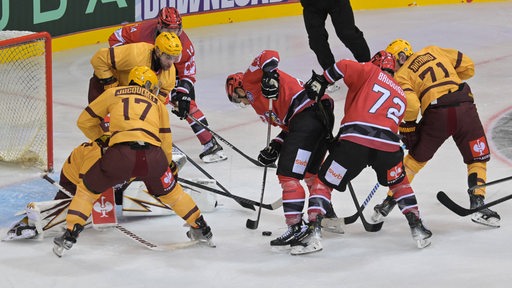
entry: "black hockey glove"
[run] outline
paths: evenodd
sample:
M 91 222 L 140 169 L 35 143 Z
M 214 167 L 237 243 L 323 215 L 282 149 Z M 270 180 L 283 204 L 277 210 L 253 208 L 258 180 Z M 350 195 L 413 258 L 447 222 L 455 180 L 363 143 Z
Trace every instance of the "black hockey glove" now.
M 272 164 L 276 161 L 279 156 L 281 148 L 281 143 L 276 141 L 271 141 L 269 145 L 262 150 L 260 152 L 258 159 L 259 162 L 267 166 Z
M 118 80 L 113 76 L 111 76 L 111 77 L 103 79 L 99 79 L 99 82 L 102 86 L 103 84 L 103 89 L 106 90 L 112 88 L 117 87 L 119 84 Z
M 173 113 L 182 119 L 186 118 L 190 110 L 190 106 L 191 98 L 188 94 L 180 92 L 177 92 L 175 96 L 172 97 L 172 100 L 175 105 L 175 108 L 179 108 L 177 110 L 175 109 L 172 110 Z
M 171 172 L 176 180 L 178 179 L 178 174 L 179 170 L 177 165 L 175 161 L 173 160 L 172 160 L 169 166 L 171 171 Z
M 329 83 L 322 74 L 316 74 L 314 70 L 312 70 L 312 76 L 305 84 L 305 89 L 307 93 L 308 98 L 312 100 L 319 101 L 319 100 L 325 93 L 326 88 L 328 87 Z
M 409 150 L 415 146 L 418 140 L 418 135 L 416 129 L 418 125 L 415 121 L 407 121 L 399 124 L 399 133 L 401 137 L 401 141 L 404 143 L 405 147 Z
M 96 143 L 102 148 L 107 148 L 109 147 L 110 135 L 106 134 L 104 134 L 95 140 Z
M 263 75 L 261 84 L 262 94 L 268 99 L 276 99 L 278 98 L 279 88 L 279 75 L 278 73 L 276 70 L 269 72 L 263 72 Z

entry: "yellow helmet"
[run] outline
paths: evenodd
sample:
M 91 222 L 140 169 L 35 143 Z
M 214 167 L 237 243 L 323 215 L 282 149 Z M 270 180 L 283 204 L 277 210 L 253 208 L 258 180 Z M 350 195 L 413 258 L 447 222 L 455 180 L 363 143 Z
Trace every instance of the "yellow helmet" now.
M 162 32 L 156 37 L 155 42 L 155 46 L 161 51 L 159 52 L 165 53 L 172 56 L 178 56 L 181 54 L 182 50 L 182 45 L 180 40 L 178 36 L 173 32 Z
M 403 39 L 396 39 L 390 43 L 385 50 L 390 53 L 397 59 L 399 59 L 399 55 L 402 51 L 404 53 L 406 57 L 410 56 L 414 53 L 411 46 L 408 41 L 407 41 Z
M 154 93 L 155 88 L 158 88 L 158 79 L 154 71 L 148 67 L 144 66 L 136 66 L 132 68 L 129 74 L 128 79 L 130 85 L 136 84 L 137 85 L 145 88 Z

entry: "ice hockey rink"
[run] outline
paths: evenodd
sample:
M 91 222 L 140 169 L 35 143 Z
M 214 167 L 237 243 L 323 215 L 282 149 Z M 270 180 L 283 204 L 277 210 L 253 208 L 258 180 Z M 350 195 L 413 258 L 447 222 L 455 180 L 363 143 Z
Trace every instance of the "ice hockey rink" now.
M 417 249 L 405 219 L 396 208 L 388 217 L 381 231 L 374 233 L 366 232 L 359 220 L 345 227 L 345 234 L 323 233 L 323 252 L 291 257 L 286 251 L 273 251 L 268 242 L 286 230 L 281 208 L 271 211 L 263 208 L 258 230 L 245 228 L 246 219 L 256 219 L 257 212 L 243 208 L 230 198 L 217 195 L 218 207 L 204 216 L 213 229 L 216 248 L 196 246 L 172 251 L 150 251 L 114 230 L 100 232 L 89 228 L 81 234 L 76 245 L 59 259 L 52 252 L 52 239 L 0 242 L 0 287 L 73 287 L 78 288 L 103 287 L 413 287 L 507 287 L 512 280 L 510 269 L 512 262 L 512 200 L 495 206 L 502 218 L 500 228 L 494 229 L 472 223 L 469 217 L 459 217 L 440 204 L 435 195 L 441 189 L 462 206 L 469 207 L 465 166 L 452 140 L 446 142 L 431 162 L 416 177 L 413 183 L 424 222 L 433 233 L 431 247 Z M 397 37 L 409 40 L 415 50 L 431 44 L 458 49 L 470 56 L 476 64 L 476 75 L 468 81 L 474 93 L 479 113 L 487 132 L 493 154 L 488 166 L 488 182 L 510 176 L 512 171 L 511 141 L 512 81 L 512 1 L 495 3 L 415 7 L 355 12 L 357 25 L 363 31 L 373 54 Z M 225 77 L 231 73 L 245 70 L 256 55 L 264 49 L 278 50 L 281 56 L 280 69 L 304 80 L 310 77 L 312 68 L 320 72 L 315 56 L 309 48 L 301 16 L 185 29 L 195 45 L 198 70 L 197 101 L 207 118 L 212 129 L 252 158 L 266 145 L 266 127 L 250 108 L 242 109 L 229 103 L 224 91 Z M 57 179 L 63 162 L 74 147 L 86 140 L 74 123 L 87 102 L 87 89 L 92 70 L 88 61 L 96 50 L 108 44 L 101 44 L 55 53 L 53 62 L 55 171 L 51 176 Z M 170 114 L 175 143 L 233 194 L 259 201 L 262 188 L 263 168 L 256 166 L 225 145 L 224 149 L 229 159 L 221 163 L 204 164 L 197 158 L 202 149 L 187 123 Z M 1 165 L 0 173 L 0 237 L 4 237 L 9 226 L 18 219 L 13 215 L 31 201 L 51 200 L 57 189 L 39 178 L 37 171 Z M 178 216 L 144 217 L 119 217 L 119 223 L 150 241 L 161 245 L 186 241 L 184 222 Z M 364 200 L 377 181 L 372 170 L 368 169 L 352 182 L 360 202 Z M 333 192 L 332 200 L 338 216 L 348 216 L 356 213 L 349 192 Z M 272 168 L 267 176 L 264 203 L 271 203 L 280 198 L 281 190 Z M 488 186 L 486 201 L 490 201 L 509 195 L 511 181 Z M 332 25 L 328 23 L 331 45 L 338 59 L 353 57 L 334 35 Z M 332 94 L 335 101 L 337 118 L 341 116 L 346 87 L 340 82 L 342 89 Z M 179 175 L 188 178 L 207 178 L 188 163 Z M 372 207 L 385 197 L 386 189 L 381 187 L 368 205 Z M 262 231 L 273 231 L 272 237 L 262 236 Z M 369 220 L 372 208 L 363 212 Z M 272 135 L 277 135 L 277 128 L 273 128 Z

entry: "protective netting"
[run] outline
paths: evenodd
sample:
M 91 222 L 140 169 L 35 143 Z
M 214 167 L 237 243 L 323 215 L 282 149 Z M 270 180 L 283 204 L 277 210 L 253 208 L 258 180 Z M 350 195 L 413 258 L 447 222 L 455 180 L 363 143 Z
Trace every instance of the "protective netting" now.
M 37 39 L 19 42 L 15 41 L 0 41 L 0 161 L 19 163 L 24 166 L 35 166 L 44 169 L 48 169 L 47 126 L 52 124 L 47 122 L 47 103 L 46 64 L 45 55 L 52 51 L 45 51 L 45 37 Z M 0 31 L 0 40 L 16 38 L 33 33 L 22 31 Z

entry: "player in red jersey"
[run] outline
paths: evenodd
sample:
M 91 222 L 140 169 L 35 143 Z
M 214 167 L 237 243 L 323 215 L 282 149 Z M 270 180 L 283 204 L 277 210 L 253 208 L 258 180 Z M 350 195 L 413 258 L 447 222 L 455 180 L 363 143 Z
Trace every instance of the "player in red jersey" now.
M 405 172 L 403 162 L 404 153 L 400 145 L 400 139 L 398 135 L 398 128 L 404 116 L 406 108 L 406 98 L 404 92 L 393 78 L 395 63 L 393 55 L 384 51 L 380 51 L 371 59 L 371 63 L 360 63 L 350 60 L 342 60 L 329 67 L 321 76 L 313 73 L 313 77 L 306 83 L 306 88 L 310 97 L 319 99 L 328 85 L 342 78 L 348 87 L 344 110 L 344 115 L 334 144 L 330 147 L 328 156 L 322 165 L 313 185 L 314 189 L 331 191 L 333 188 L 344 192 L 348 182 L 355 178 L 365 167 L 371 166 L 377 174 L 378 182 L 384 186 L 389 186 L 400 209 L 408 221 L 413 238 L 417 243 L 420 249 L 430 244 L 429 238 L 433 235 L 422 223 L 419 213 L 417 201 Z
M 281 128 L 281 132 L 270 143 L 265 149 L 261 150 L 258 160 L 265 165 L 273 163 L 279 158 L 276 172 L 283 191 L 283 207 L 288 230 L 281 236 L 270 242 L 270 246 L 284 246 L 291 245 L 302 239 L 308 229 L 302 220 L 302 211 L 305 205 L 306 193 L 300 182 L 303 178 L 310 193 L 307 213 L 309 223 L 320 222 L 318 216 L 329 215 L 332 210 L 330 191 L 312 190 L 311 186 L 319 167 L 325 156 L 328 142 L 327 137 L 331 134 L 333 121 L 333 100 L 327 95 L 323 95 L 320 100 L 327 115 L 332 116 L 327 121 L 321 116 L 320 105 L 307 97 L 302 81 L 278 69 L 280 59 L 277 51 L 265 50 L 255 58 L 244 74 L 240 72 L 228 76 L 226 83 L 226 91 L 230 102 L 251 105 L 255 112 L 265 121 L 270 121 L 272 125 Z M 269 106 L 271 99 L 273 101 L 270 112 Z
M 173 32 L 178 35 L 182 45 L 182 52 L 181 57 L 178 61 L 174 63 L 176 69 L 177 83 L 176 87 L 171 94 L 171 104 L 178 109 L 172 111 L 182 119 L 186 119 L 200 142 L 204 147 L 203 151 L 199 156 L 203 161 L 208 163 L 226 160 L 227 156 L 224 153 L 222 148 L 210 132 L 199 125 L 191 118 L 186 115 L 189 114 L 196 119 L 205 125 L 209 124 L 204 114 L 197 106 L 195 99 L 196 65 L 194 57 L 195 53 L 195 49 L 191 41 L 185 32 L 182 27 L 182 19 L 177 9 L 173 7 L 163 7 L 156 18 L 133 24 L 123 26 L 110 35 L 108 40 L 111 47 L 132 43 L 143 42 L 154 44 L 156 36 L 162 32 Z

